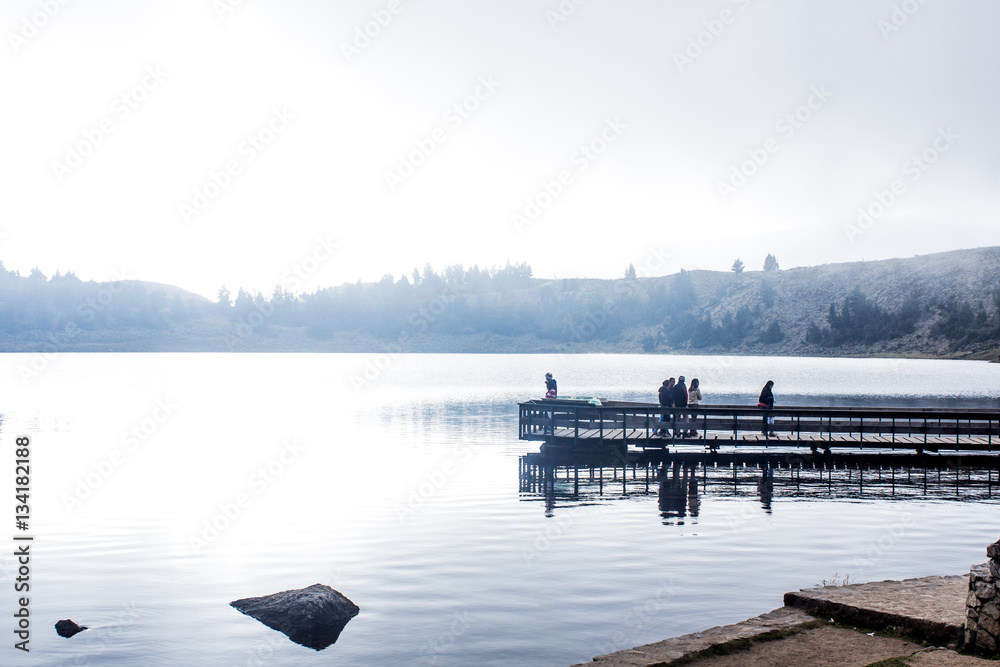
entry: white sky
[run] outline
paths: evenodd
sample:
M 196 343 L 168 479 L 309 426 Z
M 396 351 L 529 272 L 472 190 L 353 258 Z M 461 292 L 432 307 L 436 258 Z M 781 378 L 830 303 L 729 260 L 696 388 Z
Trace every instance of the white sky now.
M 0 258 L 10 270 L 75 271 L 82 279 L 109 280 L 119 275 L 174 284 L 213 298 L 221 284 L 270 292 L 277 283 L 298 291 L 410 272 L 413 267 L 529 262 L 538 277 L 620 277 L 630 261 L 647 276 L 697 268 L 727 270 L 737 256 L 756 270 L 771 251 L 785 268 L 998 244 L 1000 113 L 998 3 L 987 0 L 698 1 L 562 0 L 574 13 L 552 25 L 560 1 L 407 0 L 339 3 L 297 0 L 5 0 L 0 7 L 0 128 Z M 393 190 L 384 175 L 440 127 L 434 152 Z M 570 181 L 535 220 L 518 228 L 512 219 L 563 170 Z M 182 211 L 230 160 L 240 169 L 201 212 L 185 221 Z M 751 153 L 768 159 L 725 199 L 718 188 Z M 374 12 L 392 20 L 349 59 L 343 51 Z M 870 224 L 845 230 L 896 181 L 896 199 Z M 614 139 L 590 162 L 577 151 L 603 134 Z M 478 90 L 480 98 L 464 119 L 447 112 Z M 707 44 L 690 62 L 677 62 L 691 39 Z M 75 168 L 61 168 L 74 146 L 88 153 Z M 907 161 L 925 151 L 936 161 L 922 169 Z M 258 133 L 271 142 L 258 150 L 243 142 Z M 803 121 L 796 128 L 781 119 L 798 111 Z M 318 238 L 340 245 L 330 259 Z

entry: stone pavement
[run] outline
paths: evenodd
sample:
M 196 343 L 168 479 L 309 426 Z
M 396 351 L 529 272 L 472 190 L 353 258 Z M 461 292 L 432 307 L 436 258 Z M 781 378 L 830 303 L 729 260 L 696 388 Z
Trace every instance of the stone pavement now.
M 820 618 L 831 617 L 841 623 L 877 628 L 894 627 L 933 643 L 956 644 L 962 640 L 966 615 L 965 603 L 969 588 L 969 575 L 943 577 L 927 577 L 897 581 L 884 581 L 806 589 L 785 594 L 784 603 L 807 611 Z
M 678 660 L 688 661 L 728 642 L 750 639 L 778 631 L 791 629 L 817 619 L 872 628 L 894 628 L 932 643 L 955 646 L 961 640 L 966 613 L 965 604 L 968 591 L 968 575 L 960 575 L 811 588 L 784 594 L 785 607 L 736 624 L 717 627 L 597 657 L 591 662 L 573 666 L 595 665 L 599 667 L 645 667 L 668 665 Z

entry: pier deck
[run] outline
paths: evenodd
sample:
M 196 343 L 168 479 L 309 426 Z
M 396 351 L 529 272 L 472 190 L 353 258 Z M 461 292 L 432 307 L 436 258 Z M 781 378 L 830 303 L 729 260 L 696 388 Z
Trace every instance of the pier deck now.
M 543 442 L 543 450 L 626 451 L 630 448 L 669 450 L 697 449 L 713 451 L 729 448 L 807 448 L 814 452 L 834 449 L 933 452 L 992 452 L 1000 447 L 1000 411 L 975 409 L 845 407 L 823 408 L 800 406 L 783 407 L 768 411 L 746 406 L 704 406 L 680 409 L 666 408 L 651 404 L 602 401 L 599 406 L 584 401 L 536 399 L 519 404 L 519 439 Z M 697 436 L 685 437 L 673 435 L 696 430 Z

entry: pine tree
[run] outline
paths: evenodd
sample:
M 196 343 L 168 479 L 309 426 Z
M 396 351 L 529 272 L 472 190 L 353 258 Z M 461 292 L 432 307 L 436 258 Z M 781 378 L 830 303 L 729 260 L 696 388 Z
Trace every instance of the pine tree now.
M 766 344 L 772 344 L 780 342 L 785 337 L 778 320 L 773 320 L 764 332 L 762 338 L 762 342 Z
M 224 285 L 220 287 L 217 298 L 217 303 L 218 307 L 224 310 L 228 310 L 231 305 L 231 295 L 228 289 Z

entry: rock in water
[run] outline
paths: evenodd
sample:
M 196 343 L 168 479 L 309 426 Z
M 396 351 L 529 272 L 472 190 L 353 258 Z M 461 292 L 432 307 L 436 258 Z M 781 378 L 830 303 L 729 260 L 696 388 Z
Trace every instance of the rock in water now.
M 80 626 L 73 621 L 68 619 L 63 620 L 59 620 L 55 625 L 56 632 L 62 637 L 69 638 L 80 632 L 89 629 L 85 626 Z
M 316 650 L 321 650 L 336 642 L 347 623 L 360 612 L 360 608 L 336 590 L 321 584 L 315 584 L 306 588 L 281 592 L 261 597 L 241 599 L 231 602 L 231 606 L 272 628 L 286 634 L 292 641 Z

